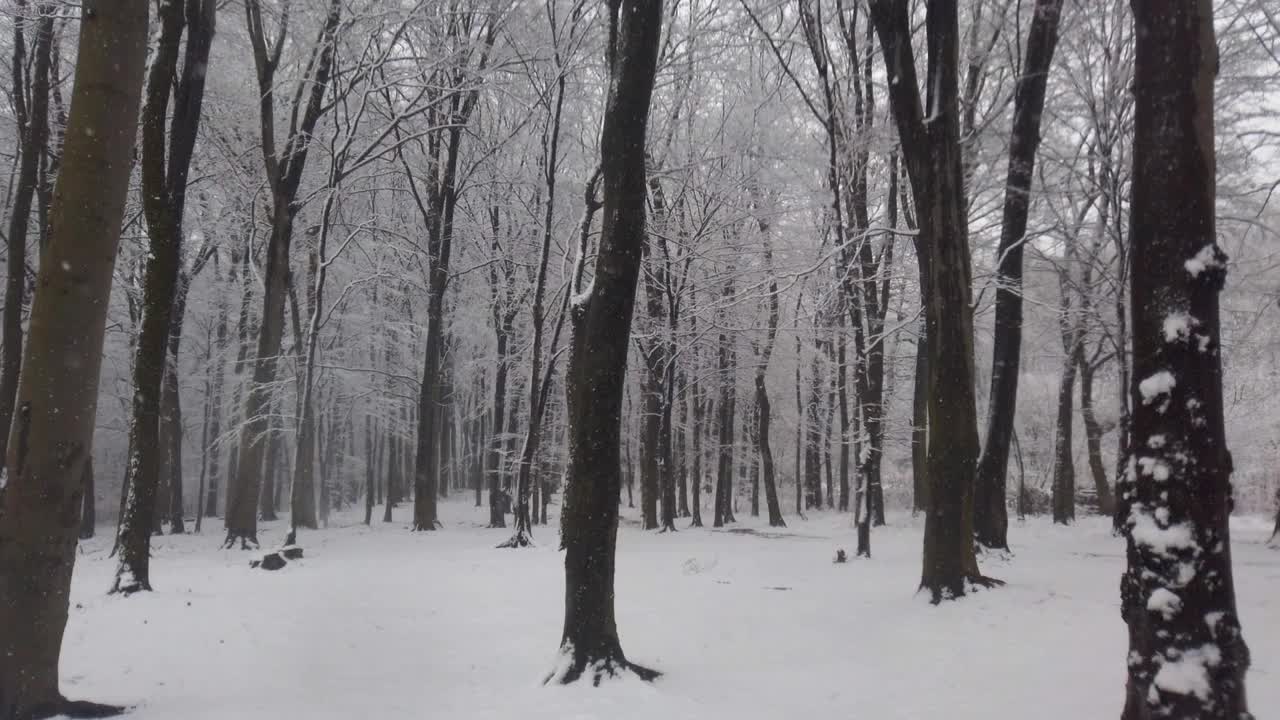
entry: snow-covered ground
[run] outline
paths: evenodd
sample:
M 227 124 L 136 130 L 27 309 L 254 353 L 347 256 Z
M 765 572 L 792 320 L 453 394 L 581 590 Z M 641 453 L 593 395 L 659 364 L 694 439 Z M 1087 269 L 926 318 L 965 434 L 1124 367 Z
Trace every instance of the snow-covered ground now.
M 552 667 L 562 622 L 563 572 L 552 528 L 536 528 L 537 548 L 495 550 L 508 531 L 484 529 L 488 509 L 449 501 L 441 506 L 445 530 L 423 535 L 406 530 L 409 508 L 399 509 L 396 523 L 364 527 L 345 514 L 328 530 L 302 534 L 306 557 L 275 573 L 249 569 L 246 552 L 218 550 L 220 521 L 201 536 L 157 537 L 152 573 L 157 592 L 126 598 L 105 596 L 114 567 L 105 536 L 81 546 L 63 658 L 63 689 L 71 697 L 136 704 L 135 720 L 289 720 L 354 719 L 567 720 L 645 718 L 717 720 L 953 717 L 1045 720 L 1118 717 L 1123 697 L 1126 636 L 1117 605 L 1124 546 L 1098 517 L 1064 529 L 1040 519 L 1012 526 L 1013 559 L 985 559 L 984 571 L 1009 585 L 936 608 L 913 594 L 920 571 L 920 522 L 899 514 L 873 536 L 874 559 L 832 564 L 835 550 L 855 547 L 848 515 L 815 514 L 778 533 L 747 517 L 730 531 L 684 530 L 674 534 L 643 533 L 626 510 L 618 557 L 618 624 L 628 658 L 664 672 L 652 686 L 631 678 L 602 686 L 544 687 L 539 682 Z M 1239 519 L 1234 526 L 1235 569 L 1244 630 L 1254 658 L 1248 687 L 1252 707 L 1263 712 L 1280 706 L 1280 551 L 1264 547 L 1268 526 L 1260 519 Z M 282 540 L 284 523 L 271 523 L 261 535 L 265 548 Z

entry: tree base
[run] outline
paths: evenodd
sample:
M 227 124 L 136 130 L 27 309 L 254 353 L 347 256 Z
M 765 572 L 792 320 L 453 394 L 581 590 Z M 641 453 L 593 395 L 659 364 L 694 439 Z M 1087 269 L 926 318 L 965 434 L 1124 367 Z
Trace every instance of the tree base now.
M 652 682 L 660 676 L 660 672 L 628 661 L 624 658 L 608 657 L 595 659 L 584 656 L 579 656 L 570 648 L 563 648 L 561 654 L 569 656 L 544 680 L 544 684 L 569 685 L 589 678 L 593 687 L 599 687 L 603 679 L 620 679 L 629 673 L 646 682 Z
M 1009 561 L 1013 559 L 1013 552 L 1007 547 L 1000 547 L 983 545 L 979 542 L 975 542 L 975 553 L 983 557 L 988 560 L 994 560 Z
M 919 592 L 928 592 L 931 604 L 938 605 L 945 601 L 957 600 L 980 589 L 992 589 L 1006 585 L 1004 581 L 981 575 L 967 575 L 964 580 L 962 589 L 958 592 L 949 587 L 942 586 L 938 587 L 932 587 L 925 583 L 920 584 Z
M 127 597 L 139 592 L 153 591 L 148 582 L 140 581 L 132 577 L 126 578 L 117 577 L 108 593 L 110 595 L 119 595 Z
M 511 538 L 495 547 L 499 549 L 520 548 L 529 548 L 534 547 L 534 543 L 531 537 L 523 530 L 518 530 Z
M 244 535 L 229 531 L 223 544 L 221 549 L 236 549 L 238 543 L 240 550 L 255 550 L 259 549 L 259 542 L 255 534 L 251 535 Z
M 56 702 L 39 706 L 30 710 L 28 715 L 20 716 L 32 720 L 44 720 L 48 718 L 65 717 L 78 719 L 83 718 L 103 718 L 120 716 L 132 708 L 127 707 L 110 705 L 81 700 L 70 700 L 60 697 Z
M 443 527 L 441 523 L 437 520 L 434 520 L 427 523 L 415 522 L 411 529 L 415 532 L 425 532 L 437 530 Z

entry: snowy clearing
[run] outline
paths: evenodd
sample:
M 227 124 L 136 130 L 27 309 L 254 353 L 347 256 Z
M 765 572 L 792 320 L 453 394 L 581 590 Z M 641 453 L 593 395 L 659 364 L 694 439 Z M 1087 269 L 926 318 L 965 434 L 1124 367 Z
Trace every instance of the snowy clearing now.
M 935 608 L 912 593 L 919 574 L 921 522 L 899 514 L 873 535 L 874 558 L 833 565 L 835 550 L 855 546 L 848 515 L 816 513 L 778 532 L 746 516 L 733 530 L 694 529 L 669 535 L 637 530 L 634 510 L 625 510 L 618 557 L 618 626 L 629 658 L 665 673 L 653 686 L 634 680 L 566 688 L 540 686 L 556 657 L 563 610 L 563 571 L 552 528 L 535 528 L 539 546 L 529 550 L 494 550 L 510 531 L 484 529 L 488 509 L 451 501 L 441 506 L 445 530 L 427 535 L 408 532 L 409 506 L 397 511 L 397 522 L 364 528 L 353 515 L 340 515 L 334 528 L 300 536 L 306 557 L 275 573 L 249 569 L 250 552 L 217 550 L 221 523 L 211 522 L 204 535 L 155 537 L 154 592 L 127 598 L 106 596 L 114 568 L 107 532 L 80 547 L 62 665 L 64 691 L 73 697 L 136 704 L 135 720 L 404 718 L 567 719 L 661 717 L 665 719 L 922 718 L 945 712 L 956 719 L 1117 717 L 1124 699 L 1126 631 L 1119 614 L 1118 585 L 1123 565 L 1123 540 L 1111 536 L 1106 519 L 1089 517 L 1073 528 L 1054 527 L 1042 517 L 1011 527 L 1012 559 L 983 558 L 983 570 L 1009 585 Z M 1265 547 L 1268 521 L 1243 517 L 1233 523 L 1237 591 L 1246 637 L 1252 648 L 1250 705 L 1262 709 L 1280 707 L 1280 684 L 1274 681 L 1280 642 L 1280 551 Z M 286 524 L 266 525 L 264 548 L 282 541 Z

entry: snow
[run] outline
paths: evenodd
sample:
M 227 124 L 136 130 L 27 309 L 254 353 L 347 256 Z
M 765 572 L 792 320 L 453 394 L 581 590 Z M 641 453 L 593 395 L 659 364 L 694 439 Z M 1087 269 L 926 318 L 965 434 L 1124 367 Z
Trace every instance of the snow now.
M 1166 316 L 1163 323 L 1163 333 L 1166 343 L 1173 343 L 1190 338 L 1192 330 L 1200 324 L 1198 320 L 1185 312 L 1173 312 Z
M 1174 550 L 1192 550 L 1198 548 L 1190 527 L 1187 523 L 1164 524 L 1159 522 L 1141 503 L 1134 503 L 1130 511 L 1129 522 L 1132 528 L 1131 534 L 1135 542 L 1159 554 L 1168 554 Z
M 1139 388 L 1144 404 L 1149 404 L 1158 397 L 1169 394 L 1176 385 L 1176 381 L 1172 373 L 1166 370 L 1162 370 L 1153 374 L 1140 382 Z
M 1194 695 L 1201 699 L 1207 699 L 1210 694 L 1210 686 L 1208 668 L 1216 666 L 1221 660 L 1221 654 L 1217 645 L 1207 644 L 1197 648 L 1189 649 L 1176 659 L 1165 659 L 1160 665 L 1153 680 L 1154 687 L 1164 692 L 1185 695 Z
M 1182 601 L 1176 594 L 1166 588 L 1157 588 L 1152 593 L 1147 602 L 1146 607 L 1148 611 L 1162 614 L 1167 620 L 1173 617 L 1182 609 Z
M 1111 534 L 1109 519 L 1089 517 L 1066 529 L 1042 519 L 1011 523 L 1012 559 L 982 558 L 983 571 L 1010 584 L 935 608 L 914 594 L 919 579 L 922 520 L 897 513 L 873 533 L 873 558 L 832 564 L 833 551 L 856 543 L 849 515 L 810 513 L 806 522 L 787 514 L 789 529 L 774 531 L 740 507 L 738 532 L 682 528 L 677 534 L 642 533 L 629 509 L 619 534 L 617 620 L 627 658 L 665 673 L 652 685 L 632 677 L 561 687 L 540 684 L 558 663 L 563 607 L 563 559 L 551 527 L 535 527 L 536 549 L 494 550 L 510 531 L 485 529 L 488 509 L 450 500 L 439 508 L 446 529 L 432 533 L 407 532 L 411 507 L 396 509 L 396 523 L 362 527 L 354 515 L 340 514 L 330 530 L 299 533 L 306 557 L 273 574 L 250 569 L 248 552 L 218 550 L 221 521 L 208 520 L 204 535 L 158 536 L 150 573 L 157 592 L 107 597 L 114 568 L 109 529 L 80 547 L 62 664 L 63 690 L 72 697 L 139 705 L 129 720 L 313 720 L 463 718 L 470 720 L 640 720 L 760 720 L 862 716 L 898 720 L 946 715 L 954 720 L 1057 719 L 1118 716 L 1122 705 L 1128 636 L 1120 616 L 1117 583 L 1124 566 L 1124 540 Z M 1243 518 L 1232 529 L 1239 611 L 1254 663 L 1249 690 L 1254 707 L 1280 707 L 1280 684 L 1263 681 L 1280 671 L 1280 557 L 1263 545 L 1271 526 L 1266 519 Z M 1162 667 L 1161 688 L 1192 688 L 1206 658 L 1185 657 Z M 262 526 L 262 547 L 278 547 L 289 527 L 286 519 Z M 1070 702 L 1047 702 L 1070 686 Z
M 1202 273 L 1211 269 L 1221 268 L 1223 265 L 1217 254 L 1215 245 L 1211 243 L 1204 246 L 1192 258 L 1185 261 L 1184 266 L 1187 272 L 1194 278 L 1198 277 Z
M 1143 474 L 1151 477 L 1158 482 L 1164 482 L 1168 480 L 1170 476 L 1170 466 L 1158 458 L 1150 457 L 1141 457 L 1138 461 L 1140 467 Z

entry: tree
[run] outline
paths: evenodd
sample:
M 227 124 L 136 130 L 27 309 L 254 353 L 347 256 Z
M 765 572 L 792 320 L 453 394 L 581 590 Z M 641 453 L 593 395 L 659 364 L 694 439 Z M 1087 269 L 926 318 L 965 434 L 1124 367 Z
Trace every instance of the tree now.
M 663 6 L 655 0 L 609 0 L 607 61 L 609 80 L 601 139 L 602 227 L 593 278 L 585 289 L 575 281 L 576 299 L 571 309 L 573 337 L 566 380 L 569 427 L 569 463 L 562 522 L 566 580 L 565 613 L 560 652 L 562 660 L 547 681 L 569 684 L 589 675 L 594 683 L 628 670 L 647 680 L 658 674 L 628 661 L 620 645 L 614 611 L 614 578 L 620 485 L 620 422 L 631 326 L 645 234 L 645 134 L 656 69 Z
M 1225 285 L 1226 255 L 1216 242 L 1215 209 L 1214 81 L 1218 68 L 1212 3 L 1206 0 L 1172 6 L 1153 0 L 1132 1 L 1136 26 L 1134 176 L 1130 225 L 1132 258 L 1131 293 L 1133 327 L 1132 431 L 1128 473 L 1121 492 L 1128 565 L 1121 584 L 1122 615 L 1129 628 L 1128 679 L 1124 720 L 1156 718 L 1248 718 L 1244 677 L 1250 661 L 1236 610 L 1229 535 L 1232 460 L 1225 441 L 1219 296 Z
M 1040 125 L 1047 89 L 1049 71 L 1056 48 L 1063 0 L 1036 0 L 1029 29 L 1024 64 L 1020 71 L 1015 93 L 1013 128 L 1011 132 L 1000 240 L 997 250 L 997 284 L 995 306 L 995 329 L 986 438 L 979 461 L 975 487 L 975 538 L 981 545 L 995 549 L 1008 549 L 1007 471 L 1016 405 L 1021 352 L 1023 259 L 1030 203 L 1030 192 L 1037 151 L 1040 141 Z
M 177 299 L 181 277 L 183 224 L 189 171 L 199 127 L 209 52 L 214 34 L 215 0 L 190 0 L 185 3 L 170 2 L 160 6 L 158 46 L 149 67 L 142 116 L 142 202 L 150 240 L 145 268 L 141 320 L 134 361 L 134 388 L 130 429 L 130 456 L 125 475 L 125 511 L 119 522 L 116 543 L 119 561 L 111 592 L 125 594 L 151 590 L 149 575 L 150 541 L 156 510 L 156 491 L 160 482 L 162 443 L 161 425 L 162 393 L 176 404 L 176 351 L 168 364 L 174 334 L 176 300 L 185 306 L 185 297 Z M 171 490 L 180 499 L 181 474 L 179 469 Z M 184 58 L 178 65 L 183 32 L 187 35 Z M 171 94 L 173 111 L 165 141 Z M 181 527 L 181 500 L 176 526 Z M 165 390 L 171 376 L 174 388 Z
M 267 38 L 259 0 L 245 0 L 248 33 L 252 43 L 260 100 L 261 150 L 271 198 L 271 234 L 266 250 L 262 319 L 258 328 L 257 351 L 253 361 L 253 375 L 245 404 L 234 489 L 230 486 L 226 515 L 226 547 L 257 545 L 257 508 L 263 473 L 263 463 L 273 434 L 269 428 L 271 398 L 283 336 L 285 303 L 290 283 L 289 256 L 294 220 L 299 209 L 298 195 L 314 131 L 322 113 L 326 110 L 324 99 L 334 64 L 335 42 L 343 5 L 341 0 L 331 0 L 292 105 L 290 129 L 283 151 L 277 156 L 275 129 L 276 74 L 286 42 L 289 18 L 284 11 L 274 41 Z
M 49 245 L 39 272 L 17 397 L 17 411 L 6 458 L 8 480 L 0 522 L 0 628 L 0 719 L 21 720 L 65 714 L 77 717 L 109 715 L 122 709 L 65 699 L 59 691 L 58 666 L 69 607 L 69 595 L 86 469 L 90 463 L 107 308 L 125 206 L 147 46 L 148 3 L 143 0 L 88 0 L 83 3 L 77 67 L 62 164 L 50 210 Z
M 928 452 L 929 509 L 926 518 L 921 589 L 929 592 L 934 602 L 963 596 L 969 583 L 993 584 L 978 571 L 973 539 L 973 486 L 978 452 L 971 301 L 971 274 L 960 142 L 957 69 L 958 17 L 956 0 L 928 0 L 926 24 L 928 59 L 925 85 L 930 113 L 926 119 L 917 82 L 907 4 L 888 0 L 871 0 L 871 12 L 891 79 L 888 96 L 910 182 L 920 236 L 917 251 L 921 256 L 929 363 Z
M 8 433 L 12 420 L 22 358 L 22 315 L 26 285 L 26 248 L 32 201 L 39 183 L 40 162 L 48 147 L 49 122 L 48 113 L 54 17 L 53 8 L 46 2 L 37 3 L 35 22 L 21 15 L 28 9 L 26 0 L 17 2 L 18 16 L 13 19 L 14 32 L 12 68 L 14 81 L 12 98 L 18 127 L 18 174 L 12 197 L 7 237 L 5 294 L 2 323 L 4 345 L 0 357 L 0 429 L 0 457 L 6 456 Z M 27 74 L 23 71 L 27 67 L 25 32 L 29 25 L 34 28 L 33 64 Z M 30 73 L 30 108 L 26 103 L 26 76 Z
M 502 547 L 524 547 L 531 544 L 530 494 L 536 456 L 541 440 L 543 419 L 555 364 L 556 349 L 568 308 L 562 307 L 554 328 L 544 371 L 543 344 L 546 315 L 545 304 L 548 264 L 552 247 L 555 202 L 560 155 L 559 148 L 567 72 L 562 54 L 559 26 L 555 0 L 547 0 L 546 12 L 552 36 L 555 77 L 552 95 L 544 99 L 548 115 L 543 133 L 543 154 L 541 165 L 546 196 L 542 221 L 542 233 L 531 314 L 532 330 L 528 384 L 529 419 L 517 466 L 516 499 L 514 511 L 515 533 Z M 567 54 L 570 58 L 577 49 L 583 0 L 576 0 L 570 11 L 570 20 L 565 41 Z M 583 240 L 590 229 L 592 216 L 598 207 L 595 196 L 600 175 L 597 171 L 588 182 L 585 193 L 586 214 L 582 223 Z
M 765 215 L 761 212 L 757 202 L 757 225 L 763 246 L 765 269 L 771 275 L 768 287 L 766 335 L 763 345 L 756 348 L 756 362 L 754 378 L 755 422 L 755 437 L 764 486 L 770 527 L 785 527 L 786 523 L 782 517 L 775 479 L 775 464 L 770 441 L 771 407 L 766 380 L 771 357 L 776 343 L 780 310 L 777 281 L 773 274 L 773 263 L 771 227 Z
M 428 143 L 428 158 L 432 171 L 423 192 L 409 167 L 405 165 L 412 195 L 428 235 L 429 269 L 427 323 L 418 411 L 414 467 L 415 488 L 413 528 L 418 531 L 432 531 L 437 527 L 437 497 L 439 483 L 436 397 L 440 394 L 440 369 L 444 338 L 445 295 L 449 285 L 456 210 L 460 184 L 458 169 L 464 131 L 475 111 L 484 70 L 488 67 L 489 54 L 497 37 L 501 19 L 497 3 L 482 11 L 448 8 L 459 19 L 448 21 L 443 50 L 455 56 L 454 65 L 438 72 L 444 110 L 437 115 L 446 128 L 442 137 L 432 137 Z

